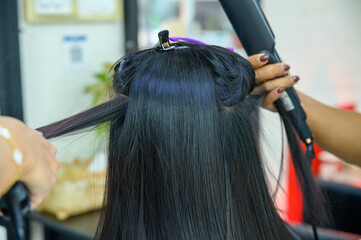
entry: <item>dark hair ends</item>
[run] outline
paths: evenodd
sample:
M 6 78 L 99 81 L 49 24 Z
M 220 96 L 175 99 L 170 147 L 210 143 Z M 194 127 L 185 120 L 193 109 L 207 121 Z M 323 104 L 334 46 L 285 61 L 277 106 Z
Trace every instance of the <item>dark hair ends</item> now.
M 114 89 L 118 96 L 110 101 L 66 119 L 39 129 L 48 138 L 56 137 L 96 125 L 103 122 L 110 121 L 107 177 L 104 203 L 95 239 L 128 239 L 150 240 L 161 239 L 195 239 L 199 240 L 218 239 L 265 239 L 284 240 L 293 239 L 284 222 L 277 213 L 266 183 L 265 176 L 259 152 L 256 133 L 259 122 L 254 116 L 260 101 L 256 98 L 249 95 L 254 87 L 254 70 L 247 60 L 235 53 L 221 47 L 200 45 L 182 42 L 175 44 L 176 48 L 168 51 L 152 48 L 126 55 L 115 68 L 114 81 Z M 305 218 L 311 223 L 320 223 L 324 220 L 323 201 L 319 205 L 314 198 L 324 199 L 301 152 L 297 139 L 284 113 L 280 112 L 284 120 L 296 170 L 304 194 Z
M 303 200 L 303 221 L 310 224 L 315 226 L 330 227 L 334 224 L 329 209 L 329 203 L 326 198 L 325 194 L 323 194 L 319 184 L 316 181 L 311 170 L 311 164 L 306 157 L 305 152 L 301 149 L 300 141 L 294 128 L 290 120 L 287 115 L 285 108 L 281 105 L 278 106 L 280 115 L 283 121 L 286 131 L 291 157 L 298 182 L 301 188 Z

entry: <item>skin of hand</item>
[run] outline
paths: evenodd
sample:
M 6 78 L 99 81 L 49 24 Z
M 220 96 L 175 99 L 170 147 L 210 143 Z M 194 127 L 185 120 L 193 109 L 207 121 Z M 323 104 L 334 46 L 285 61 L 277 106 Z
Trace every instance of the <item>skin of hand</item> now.
M 279 63 L 267 65 L 269 58 L 268 54 L 256 54 L 251 56 L 247 59 L 251 64 L 255 71 L 255 76 L 256 86 L 251 94 L 255 95 L 259 95 L 267 93 L 262 103 L 262 106 L 267 109 L 275 112 L 277 111 L 273 103 L 282 96 L 286 88 L 290 87 L 294 85 L 300 80 L 299 76 L 295 75 L 290 75 L 282 77 L 283 75 L 287 74 L 290 68 L 288 64 L 283 63 Z
M 338 109 L 325 105 L 298 91 L 297 92 L 298 96 L 300 97 L 301 103 L 307 115 L 306 121 L 312 131 L 315 141 L 319 146 L 346 161 L 361 166 L 361 114 L 353 111 Z
M 23 181 L 29 190 L 31 201 L 31 208 L 33 208 L 40 204 L 50 191 L 56 182 L 56 173 L 59 166 L 55 158 L 56 148 L 47 141 L 43 136 L 41 132 L 28 128 L 25 124 L 15 118 L 7 117 L 0 117 L 0 125 L 8 129 L 14 141 L 17 148 L 19 149 L 23 156 L 22 171 L 18 181 Z M 1 154 L 1 160 L 0 167 L 1 176 L 5 172 L 14 175 L 16 171 L 16 168 L 10 154 L 11 150 L 10 145 L 4 140 L 0 142 L 1 146 L 0 150 Z M 1 186 L 0 190 L 0 194 L 8 187 L 6 186 Z M 12 179 L 10 174 L 9 182 Z M 3 181 L 1 185 L 6 185 Z

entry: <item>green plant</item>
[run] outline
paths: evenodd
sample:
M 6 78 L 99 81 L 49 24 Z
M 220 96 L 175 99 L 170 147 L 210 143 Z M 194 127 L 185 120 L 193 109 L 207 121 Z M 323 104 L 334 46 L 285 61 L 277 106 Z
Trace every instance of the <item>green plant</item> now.
M 94 76 L 97 80 L 96 83 L 86 86 L 85 86 L 84 90 L 86 94 L 91 94 L 93 99 L 92 100 L 92 106 L 96 106 L 110 99 L 113 95 L 113 78 L 111 77 L 113 73 L 113 70 L 110 71 L 112 64 L 106 63 L 103 66 L 103 67 L 102 71 L 95 73 Z M 99 137 L 103 137 L 109 128 L 108 123 L 102 123 L 104 124 L 99 124 L 96 129 L 96 132 Z

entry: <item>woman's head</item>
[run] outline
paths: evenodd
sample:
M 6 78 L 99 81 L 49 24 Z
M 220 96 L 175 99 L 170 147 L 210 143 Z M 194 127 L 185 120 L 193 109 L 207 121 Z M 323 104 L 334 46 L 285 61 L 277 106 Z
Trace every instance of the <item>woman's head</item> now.
M 274 208 L 268 193 L 253 131 L 258 122 L 252 113 L 256 108 L 257 102 L 248 96 L 254 85 L 254 71 L 250 64 L 241 56 L 221 47 L 200 45 L 188 43 L 177 43 L 174 49 L 167 51 L 154 48 L 127 55 L 117 67 L 114 77 L 114 88 L 119 96 L 126 96 L 128 100 L 127 110 L 124 118 L 111 121 L 110 133 L 108 185 L 106 203 L 99 235 L 101 239 L 220 239 L 261 238 L 275 239 L 290 238 Z M 112 229 L 108 229 L 110 225 L 121 230 L 117 233 Z
M 165 51 L 157 48 L 147 49 L 127 55 L 115 66 L 114 89 L 117 95 L 113 100 L 97 107 L 41 129 L 46 137 L 54 137 L 105 121 L 110 121 L 109 142 L 108 170 L 105 200 L 97 235 L 98 239 L 292 239 L 275 209 L 266 184 L 255 134 L 259 123 L 254 113 L 260 101 L 249 95 L 254 86 L 254 71 L 250 64 L 238 54 L 220 47 L 178 42 L 172 50 Z

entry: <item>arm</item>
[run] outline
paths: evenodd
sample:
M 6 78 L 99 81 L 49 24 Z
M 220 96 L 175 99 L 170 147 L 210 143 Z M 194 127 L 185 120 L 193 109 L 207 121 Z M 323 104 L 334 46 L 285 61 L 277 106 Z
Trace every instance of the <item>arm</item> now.
M 338 109 L 327 106 L 315 100 L 300 92 L 297 92 L 300 98 L 305 111 L 306 111 L 307 117 L 306 121 L 310 127 L 314 137 L 315 142 L 324 149 L 351 163 L 361 166 L 361 114 L 351 111 Z
M 0 139 L 0 158 L 1 156 L 0 163 L 0 198 L 3 194 L 5 190 L 9 188 L 12 183 L 14 176 L 16 173 L 16 169 L 15 165 L 12 161 L 11 156 L 11 149 L 7 141 L 1 138 Z
M 42 135 L 41 133 L 29 128 L 19 120 L 8 117 L 0 117 L 0 125 L 8 130 L 15 146 L 19 149 L 23 157 L 22 160 L 21 169 L 20 173 L 17 173 L 17 168 L 12 156 L 12 148 L 8 141 L 0 137 L 0 198 L 9 188 L 14 182 L 16 180 L 24 182 L 28 189 L 29 189 L 32 207 L 36 206 L 44 199 L 56 182 L 56 173 L 58 166 L 55 158 L 56 148 L 49 143 Z M 15 175 L 20 174 L 19 177 Z

